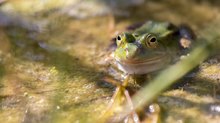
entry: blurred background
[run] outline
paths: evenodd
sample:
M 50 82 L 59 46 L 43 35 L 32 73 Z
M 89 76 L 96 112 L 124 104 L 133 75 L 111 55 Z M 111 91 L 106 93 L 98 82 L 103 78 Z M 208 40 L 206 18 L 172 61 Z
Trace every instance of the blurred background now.
M 112 38 L 127 27 L 135 23 L 144 22 L 150 20 L 171 22 L 176 25 L 185 24 L 189 25 L 194 31 L 198 38 L 205 38 L 209 41 L 219 35 L 220 31 L 220 1 L 216 0 L 64 0 L 0 0 L 0 121 L 7 123 L 48 123 L 52 122 L 67 123 L 82 123 L 98 121 L 98 117 L 105 109 L 114 91 L 114 86 L 103 81 L 102 78 L 112 73 L 112 70 L 107 69 L 108 63 L 102 58 L 109 55 L 108 50 Z M 159 96 L 157 100 L 163 109 L 162 122 L 167 123 L 219 123 L 220 119 L 220 93 L 219 88 L 220 80 L 220 56 L 216 55 L 200 65 L 197 72 L 192 74 L 190 79 L 182 79 L 189 83 L 182 87 L 168 90 Z

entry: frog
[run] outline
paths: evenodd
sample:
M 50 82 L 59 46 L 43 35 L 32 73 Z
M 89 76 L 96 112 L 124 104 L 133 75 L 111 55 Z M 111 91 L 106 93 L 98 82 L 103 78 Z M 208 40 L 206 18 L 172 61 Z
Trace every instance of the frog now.
M 169 22 L 147 21 L 134 29 L 123 32 L 116 36 L 115 41 L 116 47 L 113 51 L 113 57 L 115 62 L 118 69 L 127 75 L 120 85 L 116 89 L 115 93 L 112 98 L 112 103 L 119 97 L 124 94 L 128 101 L 131 100 L 129 95 L 125 95 L 129 93 L 126 89 L 128 82 L 129 78 L 133 75 L 145 75 L 163 69 L 181 59 L 181 55 L 182 56 L 188 55 L 189 51 L 193 48 L 193 41 L 196 37 L 191 28 L 185 25 L 177 26 Z M 135 114 L 133 119 L 137 119 L 139 115 Z
M 184 55 L 183 50 L 188 50 L 192 47 L 189 44 L 187 47 L 179 41 L 184 40 L 191 44 L 191 41 L 193 38 L 189 32 L 184 32 L 184 34 L 181 33 L 185 27 L 179 28 L 168 22 L 158 22 L 148 21 L 143 25 L 139 28 L 131 32 L 125 32 L 117 36 L 116 41 L 117 47 L 114 52 L 114 58 L 119 69 L 125 73 L 130 74 L 146 74 L 151 72 L 156 71 L 166 66 L 171 63 L 173 63 L 181 57 L 177 57 Z

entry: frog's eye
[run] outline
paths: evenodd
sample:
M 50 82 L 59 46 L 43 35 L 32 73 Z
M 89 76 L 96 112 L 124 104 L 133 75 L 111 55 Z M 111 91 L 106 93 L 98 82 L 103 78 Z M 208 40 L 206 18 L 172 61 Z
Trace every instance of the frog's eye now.
M 122 41 L 120 40 L 122 40 L 122 36 L 120 35 L 119 34 L 116 38 L 116 43 L 118 47 L 120 45 Z
M 121 36 L 119 36 L 121 35 L 117 36 L 117 40 L 121 41 L 119 40 L 121 40 Z
M 150 35 L 150 34 L 146 36 L 146 42 L 145 42 L 147 46 L 147 47 L 152 48 L 157 48 L 158 44 L 158 42 L 156 36 L 152 35 Z

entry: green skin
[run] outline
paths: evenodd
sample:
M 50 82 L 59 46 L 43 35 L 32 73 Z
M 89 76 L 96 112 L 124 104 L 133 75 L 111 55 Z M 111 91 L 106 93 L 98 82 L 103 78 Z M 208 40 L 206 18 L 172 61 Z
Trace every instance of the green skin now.
M 148 22 L 147 22 L 139 28 L 135 30 L 132 32 L 127 32 L 123 33 L 116 38 L 116 42 L 117 46 L 116 50 L 114 52 L 114 57 L 118 66 L 118 68 L 126 73 L 131 74 L 146 74 L 160 69 L 166 66 L 172 62 L 176 58 L 180 51 L 180 48 L 178 47 L 179 43 L 180 35 L 176 35 L 172 34 L 177 30 L 177 28 L 169 29 L 170 23 L 166 22 L 154 22 L 150 21 Z

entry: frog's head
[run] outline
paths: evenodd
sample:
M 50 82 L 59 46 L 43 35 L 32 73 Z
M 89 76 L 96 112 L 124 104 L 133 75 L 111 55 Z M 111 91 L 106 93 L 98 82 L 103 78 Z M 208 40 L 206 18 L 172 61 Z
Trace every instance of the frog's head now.
M 119 35 L 116 39 L 117 49 L 115 50 L 114 55 L 115 59 L 119 66 L 120 67 L 118 68 L 127 73 L 134 74 L 144 74 L 162 68 L 163 65 L 170 61 L 170 59 L 167 51 L 165 50 L 167 49 L 164 45 L 160 40 L 160 37 L 155 34 L 151 33 L 139 34 L 126 32 Z

